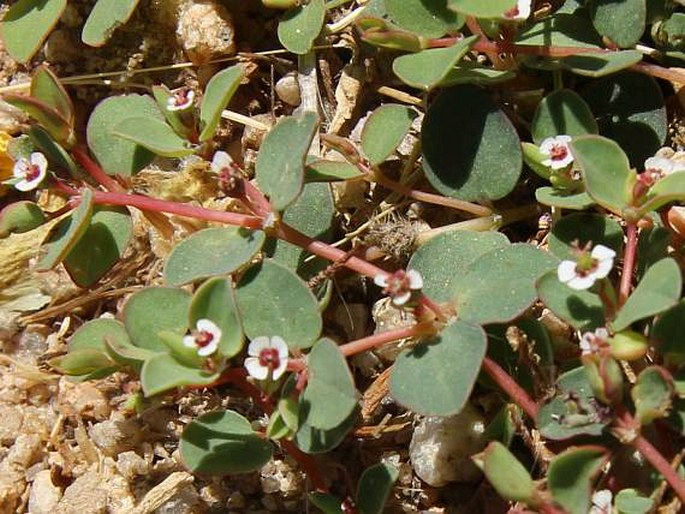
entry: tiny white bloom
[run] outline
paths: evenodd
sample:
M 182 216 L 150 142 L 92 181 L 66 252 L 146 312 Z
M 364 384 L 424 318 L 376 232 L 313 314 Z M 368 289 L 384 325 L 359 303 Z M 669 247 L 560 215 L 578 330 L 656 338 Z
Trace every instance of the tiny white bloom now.
M 184 346 L 196 349 L 199 356 L 204 357 L 211 355 L 216 352 L 222 335 L 222 331 L 215 323 L 208 319 L 199 319 L 196 324 L 196 331 L 194 335 L 190 335 L 184 336 L 183 341 Z
M 560 263 L 557 270 L 558 279 L 573 289 L 580 290 L 588 289 L 599 279 L 605 278 L 610 272 L 613 266 L 613 260 L 616 255 L 615 251 L 603 245 L 596 245 L 592 250 L 589 256 L 580 256 L 579 261 L 565 260 Z
M 649 157 L 644 164 L 645 171 L 655 171 L 664 176 L 677 172 L 685 171 L 685 162 L 662 157 Z
M 399 270 L 391 274 L 385 275 L 377 275 L 374 279 L 374 283 L 384 289 L 384 293 L 389 295 L 395 305 L 400 306 L 404 305 L 410 300 L 413 291 L 417 291 L 423 288 L 423 279 L 419 272 L 415 270 L 409 270 L 406 272 L 403 270 Z
M 532 0 L 517 0 L 517 5 L 510 10 L 504 13 L 504 16 L 509 19 L 521 21 L 525 21 L 529 17 L 531 13 L 531 8 Z
M 172 95 L 168 97 L 166 109 L 169 111 L 177 111 L 184 110 L 192 106 L 194 101 L 195 95 L 194 91 L 187 88 L 179 88 L 179 89 L 172 91 Z
M 606 489 L 597 491 L 593 494 L 592 499 L 592 506 L 589 514 L 611 514 L 612 510 L 612 498 L 613 496 L 610 490 Z
M 542 154 L 549 157 L 549 158 L 542 161 L 542 164 L 555 170 L 563 169 L 570 165 L 574 160 L 570 150 L 569 144 L 572 138 L 566 134 L 547 138 L 541 143 L 539 149 Z
M 14 165 L 13 172 L 14 178 L 20 180 L 13 185 L 18 191 L 29 191 L 35 189 L 44 179 L 47 173 L 47 160 L 43 154 L 39 152 L 33 152 L 28 159 L 24 158 L 18 159 Z
M 211 170 L 218 174 L 222 172 L 223 170 L 228 169 L 232 166 L 233 160 L 227 152 L 221 151 L 217 151 L 214 155 L 211 164 Z
M 265 380 L 271 371 L 273 380 L 279 379 L 286 371 L 288 360 L 288 347 L 284 340 L 278 336 L 273 336 L 270 338 L 266 336 L 261 336 L 252 340 L 248 347 L 248 353 L 249 357 L 245 359 L 244 366 L 247 370 L 250 376 L 258 380 Z
M 582 355 L 588 355 L 596 353 L 599 349 L 599 345 L 607 340 L 609 336 L 609 334 L 606 328 L 598 328 L 593 332 L 588 332 L 583 335 L 580 341 L 579 345 Z

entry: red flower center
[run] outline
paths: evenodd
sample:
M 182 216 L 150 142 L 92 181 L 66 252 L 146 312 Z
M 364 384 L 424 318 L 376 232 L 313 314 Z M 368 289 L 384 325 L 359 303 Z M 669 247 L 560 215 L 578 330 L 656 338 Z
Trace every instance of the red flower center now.
M 200 331 L 195 337 L 195 342 L 198 347 L 203 348 L 207 346 L 214 340 L 214 336 L 211 332 L 205 331 Z
M 184 88 L 173 93 L 173 97 L 175 106 L 180 107 L 188 103 L 189 99 L 189 89 Z
M 388 278 L 387 294 L 391 296 L 395 296 L 403 294 L 410 290 L 410 280 L 407 274 L 403 270 L 399 270 L 394 273 Z
M 27 181 L 32 181 L 39 177 L 41 172 L 40 166 L 33 164 L 29 164 L 26 168 L 24 176 Z
M 513 18 L 519 15 L 521 13 L 520 12 L 517 5 L 504 13 L 504 16 L 508 18 Z
M 556 144 L 551 147 L 550 154 L 552 160 L 562 160 L 566 158 L 568 154 L 568 150 L 565 145 Z
M 259 356 L 259 364 L 272 370 L 278 368 L 280 364 L 280 358 L 278 350 L 274 348 L 266 348 L 261 350 Z

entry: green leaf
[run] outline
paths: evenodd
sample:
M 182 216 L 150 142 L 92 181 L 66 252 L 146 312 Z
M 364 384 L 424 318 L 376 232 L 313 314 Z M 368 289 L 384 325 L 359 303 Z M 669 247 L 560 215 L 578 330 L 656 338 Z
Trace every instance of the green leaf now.
M 308 497 L 312 504 L 319 509 L 325 514 L 344 514 L 341 508 L 342 500 L 336 496 L 330 494 L 318 492 L 313 492 L 308 494 Z
M 92 190 L 85 188 L 81 190 L 81 199 L 79 205 L 72 213 L 69 217 L 61 221 L 54 229 L 54 236 L 50 238 L 50 242 L 47 245 L 47 251 L 37 264 L 35 268 L 39 271 L 44 271 L 54 267 L 64 260 L 88 228 L 90 219 L 92 215 L 94 204 Z
M 309 377 L 307 386 L 301 397 L 300 416 L 300 424 L 304 423 L 322 430 L 329 430 L 343 423 L 355 410 L 358 400 L 358 396 L 353 379 L 344 357 L 335 343 L 329 339 L 321 339 L 312 349 L 308 357 L 308 363 Z
M 253 231 L 239 227 L 214 227 L 204 229 L 196 232 L 182 241 L 174 247 L 168 258 L 163 271 L 165 281 L 171 285 L 181 285 L 217 275 L 231 274 L 252 260 L 265 242 L 265 234 L 261 231 Z
M 681 366 L 685 361 L 685 345 L 682 344 L 682 320 L 685 319 L 685 301 L 680 301 L 677 305 L 662 314 L 655 322 L 652 330 L 651 337 L 659 347 L 660 352 L 664 359 L 664 364 L 670 367 L 676 368 Z
M 217 277 L 207 281 L 198 288 L 193 297 L 189 311 L 189 321 L 191 327 L 195 327 L 198 320 L 203 319 L 208 319 L 212 321 L 221 329 L 222 333 L 218 351 L 221 356 L 228 358 L 235 356 L 243 349 L 243 334 L 239 319 L 232 286 L 230 281 L 225 278 Z
M 685 173 L 680 172 L 676 172 L 659 179 L 653 187 L 648 191 L 648 200 L 642 207 L 642 211 L 647 212 L 656 210 L 669 203 L 685 199 Z
M 111 132 L 119 123 L 128 118 L 135 117 L 144 117 L 161 121 L 164 119 L 155 102 L 151 97 L 133 94 L 107 98 L 98 104 L 95 108 L 89 119 L 87 127 L 87 138 L 89 147 L 106 173 L 110 174 L 133 175 L 152 161 L 154 154 L 148 150 L 130 140 L 114 137 Z
M 468 324 L 462 321 L 457 321 L 446 327 L 433 338 L 402 352 L 395 362 L 389 385 L 392 396 L 401 404 L 419 414 L 435 416 L 447 416 L 460 412 L 469 397 L 480 370 L 486 349 L 487 339 L 484 331 L 480 326 Z
M 133 235 L 133 224 L 128 210 L 124 207 L 96 206 L 87 228 L 76 244 L 64 260 L 65 267 L 71 278 L 79 287 L 89 287 L 95 283 L 119 261 L 127 247 Z
M 651 512 L 654 507 L 654 502 L 652 499 L 641 496 L 639 494 L 635 489 L 623 489 L 614 497 L 614 504 L 619 514 L 647 514 Z
M 33 125 L 26 131 L 31 140 L 40 151 L 45 154 L 50 164 L 55 166 L 59 169 L 67 170 L 73 177 L 81 180 L 85 179 L 86 174 L 79 169 L 69 153 L 60 144 L 56 142 L 48 132 L 39 125 Z
M 464 18 L 447 8 L 446 0 L 384 0 L 384 6 L 393 22 L 405 30 L 427 38 L 439 38 L 448 32 L 458 30 L 464 24 Z
M 15 60 L 24 63 L 28 61 L 38 50 L 47 36 L 59 19 L 67 5 L 67 0 L 19 0 L 6 12 L 0 24 L 0 35 L 7 51 Z
M 601 39 L 587 19 L 576 15 L 562 13 L 543 18 L 532 26 L 520 32 L 515 43 L 521 45 L 574 47 L 585 48 L 601 47 Z
M 355 166 L 347 162 L 324 160 L 317 160 L 306 164 L 305 175 L 305 183 L 316 182 L 328 182 L 352 180 L 364 178 L 364 174 Z
M 456 289 L 454 285 L 458 276 L 465 274 L 470 265 L 492 250 L 509 246 L 509 242 L 503 234 L 496 232 L 449 231 L 439 234 L 420 247 L 413 255 L 408 265 L 408 269 L 413 269 L 421 273 L 424 283 L 423 292 L 438 302 L 454 301 L 454 297 Z
M 74 116 L 73 105 L 69 96 L 57 77 L 47 66 L 41 65 L 35 70 L 31 80 L 30 96 L 47 104 L 64 118 L 72 128 L 74 124 Z
M 516 6 L 516 0 L 447 0 L 449 9 L 456 11 L 465 15 L 472 16 L 478 18 L 505 18 L 504 14 L 512 9 Z
M 672 398 L 674 394 L 674 389 L 671 376 L 665 369 L 658 366 L 650 366 L 642 371 L 638 376 L 635 384 L 631 391 L 631 396 L 635 405 L 635 413 L 636 417 L 642 426 L 649 424 L 655 419 L 668 417 L 672 404 Z
M 588 291 L 576 290 L 559 281 L 556 270 L 544 275 L 537 283 L 537 290 L 541 300 L 553 313 L 576 329 L 585 332 L 590 331 L 606 325 L 603 304 L 599 296 Z
M 535 283 L 542 275 L 556 267 L 558 259 L 528 244 L 520 243 L 490 251 L 471 264 L 462 275 L 456 276 L 452 283 L 453 294 L 456 299 L 456 311 L 459 319 L 480 324 L 498 323 L 510 321 L 518 316 L 534 302 L 537 297 Z
M 380 164 L 390 156 L 406 135 L 417 115 L 416 111 L 406 106 L 397 104 L 385 104 L 375 110 L 368 118 L 361 133 L 361 145 L 365 155 L 373 165 Z
M 324 0 L 312 0 L 304 5 L 296 7 L 287 11 L 278 24 L 278 37 L 280 41 L 286 49 L 296 54 L 305 54 L 310 51 L 313 43 L 320 33 L 324 20 L 326 12 Z
M 536 487 L 530 475 L 526 469 L 512 453 L 501 442 L 493 441 L 487 446 L 483 452 L 473 458 L 488 480 L 500 496 L 506 500 L 514 502 L 523 502 L 529 505 L 534 505 L 536 497 Z
M 6 94 L 1 98 L 11 105 L 22 110 L 37 121 L 56 140 L 63 144 L 73 144 L 73 128 L 68 121 L 60 113 L 47 103 L 41 100 L 29 96 L 10 94 Z
M 205 141 L 210 139 L 214 134 L 221 118 L 221 114 L 232 98 L 239 86 L 244 76 L 244 69 L 242 65 L 238 64 L 223 70 L 212 77 L 207 84 L 200 108 L 200 122 L 201 132 L 199 138 L 200 141 Z
M 613 140 L 626 150 L 632 167 L 642 168 L 644 160 L 654 155 L 667 137 L 667 118 L 663 95 L 659 86 L 652 77 L 636 72 L 621 72 L 592 82 L 580 92 L 596 116 L 601 134 Z
M 36 203 L 28 201 L 19 201 L 6 205 L 0 212 L 0 238 L 4 238 L 13 233 L 21 233 L 29 231 L 41 225 L 45 222 L 46 218 L 42 210 Z
M 439 85 L 442 87 L 461 84 L 490 85 L 497 84 L 508 81 L 514 78 L 516 74 L 509 70 L 498 70 L 481 66 L 476 63 L 463 61 L 451 69 Z
M 87 322 L 76 330 L 69 341 L 68 346 L 70 352 L 85 349 L 90 349 L 103 351 L 107 350 L 106 340 L 118 341 L 121 344 L 130 344 L 130 340 L 125 328 L 122 323 L 113 319 L 99 318 Z
M 206 413 L 189 423 L 183 431 L 180 444 L 181 457 L 185 466 L 195 473 L 215 475 L 223 475 L 249 472 L 258 470 L 270 460 L 273 452 L 273 446 L 252 430 L 250 422 L 238 413 L 227 410 Z
M 140 378 L 143 392 L 147 398 L 179 387 L 209 385 L 219 378 L 220 372 L 212 373 L 193 367 L 189 367 L 182 364 L 171 355 L 165 353 L 161 353 L 146 360 L 140 373 Z
M 613 0 L 594 0 L 589 3 L 590 9 L 590 16 L 594 26 L 600 34 L 604 36 L 621 48 L 629 48 L 638 43 L 645 30 L 647 9 L 645 0 L 623 0 L 617 3 Z
M 103 46 L 116 29 L 127 22 L 133 13 L 140 0 L 98 0 L 89 15 L 83 28 L 81 39 L 86 44 L 90 46 L 97 47 Z
M 608 459 L 607 451 L 602 447 L 598 446 L 582 446 L 571 448 L 556 456 L 551 462 L 548 469 L 548 486 L 554 500 L 571 514 L 587 514 L 590 510 L 593 480 L 597 476 Z
M 317 115 L 309 111 L 298 117 L 285 117 L 276 124 L 266 136 L 261 146 L 256 162 L 256 178 L 262 191 L 269 196 L 272 204 L 276 210 L 283 210 L 297 198 L 301 192 L 304 182 L 304 176 L 305 158 L 318 126 Z
M 88 348 L 76 350 L 63 356 L 49 360 L 49 365 L 61 373 L 71 376 L 79 377 L 85 380 L 105 377 L 118 369 L 118 366 L 109 358 L 107 354 L 99 350 Z
M 571 141 L 570 146 L 576 162 L 581 168 L 588 193 L 598 204 L 619 215 L 632 203 L 632 189 L 636 179 L 635 172 L 631 170 L 627 156 L 616 142 L 600 136 L 589 135 L 576 137 Z
M 338 446 L 343 440 L 347 434 L 354 425 L 357 418 L 357 411 L 355 410 L 345 421 L 335 428 L 328 430 L 324 430 L 313 427 L 307 423 L 303 424 L 296 433 L 294 440 L 297 445 L 302 451 L 312 454 L 328 452 Z
M 574 213 L 562 218 L 554 224 L 548 240 L 550 252 L 562 259 L 576 260 L 576 256 L 574 252 L 574 241 L 582 249 L 586 244 L 591 242 L 593 246 L 601 244 L 612 249 L 618 254 L 622 253 L 624 233 L 622 228 L 618 222 L 608 216 L 592 213 Z
M 543 205 L 558 207 L 563 209 L 576 210 L 584 210 L 594 205 L 594 201 L 586 192 L 572 193 L 561 191 L 552 187 L 547 186 L 536 189 L 535 194 L 536 200 Z
M 115 125 L 110 131 L 111 135 L 125 139 L 145 148 L 157 155 L 165 157 L 184 157 L 195 152 L 188 141 L 178 136 L 174 130 L 164 121 L 156 118 L 144 117 L 136 117 L 128 117 Z
M 545 138 L 560 135 L 578 136 L 585 134 L 598 134 L 597 124 L 589 107 L 579 94 L 569 89 L 562 89 L 553 92 L 543 98 L 536 111 L 533 119 L 531 131 L 534 142 L 539 146 Z
M 642 61 L 643 54 L 636 50 L 626 50 L 624 51 L 605 53 L 588 53 L 575 55 L 563 58 L 559 61 L 563 67 L 576 74 L 596 78 L 603 77 L 617 72 L 630 67 Z
M 450 71 L 466 54 L 477 40 L 479 36 L 470 36 L 459 41 L 450 47 L 430 49 L 397 57 L 393 63 L 393 71 L 402 81 L 411 86 L 428 91 L 437 86 L 447 75 Z
M 166 350 L 166 346 L 157 334 L 163 330 L 182 335 L 186 333 L 188 326 L 188 311 L 191 298 L 188 292 L 177 288 L 155 287 L 149 287 L 133 294 L 124 305 L 123 312 L 123 319 L 127 330 L 134 344 L 141 348 L 162 352 Z
M 628 298 L 611 325 L 615 331 L 620 331 L 628 327 L 634 322 L 665 311 L 677 304 L 680 299 L 682 288 L 682 278 L 679 266 L 673 258 L 665 258 L 652 265 L 646 272 L 636 288 Z
M 602 414 L 601 408 L 595 398 L 584 367 L 580 366 L 564 373 L 557 380 L 555 396 L 547 403 L 540 408 L 537 421 L 537 425 L 544 437 L 553 440 L 566 440 L 580 435 L 600 436 L 606 426 L 613 418 Z
M 505 114 L 490 98 L 487 92 L 474 86 L 464 85 L 447 89 L 439 95 L 429 108 L 423 123 L 421 139 L 426 177 L 437 190 L 445 195 L 469 201 L 500 199 L 512 191 L 518 180 L 523 165 L 519 138 L 515 129 Z
M 380 514 L 384 512 L 385 504 L 395 482 L 399 476 L 399 470 L 391 465 L 383 463 L 378 463 L 364 470 L 359 480 L 357 489 L 356 500 L 356 504 L 360 514 Z
M 277 335 L 284 339 L 290 348 L 309 348 L 318 338 L 323 326 L 316 299 L 303 281 L 287 268 L 270 260 L 266 260 L 249 269 L 240 280 L 237 291 L 237 302 L 245 333 L 251 339 L 261 336 L 270 336 Z

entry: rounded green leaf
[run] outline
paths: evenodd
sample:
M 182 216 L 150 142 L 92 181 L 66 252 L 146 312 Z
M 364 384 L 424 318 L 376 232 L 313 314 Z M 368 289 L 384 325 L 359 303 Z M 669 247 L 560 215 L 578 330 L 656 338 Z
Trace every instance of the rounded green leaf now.
M 249 269 L 240 280 L 237 291 L 237 302 L 245 333 L 251 339 L 261 336 L 270 336 L 277 335 L 284 339 L 290 348 L 309 348 L 318 338 L 323 326 L 316 299 L 307 286 L 297 275 L 285 267 L 270 260 L 265 261 Z
M 273 450 L 272 445 L 253 431 L 249 421 L 238 413 L 228 410 L 207 413 L 190 422 L 185 428 L 181 437 L 180 450 L 183 463 L 193 472 L 205 474 L 222 475 L 248 472 L 258 470 L 270 460 Z
M 586 244 L 591 242 L 593 246 L 601 244 L 614 250 L 618 254 L 622 252 L 624 232 L 619 223 L 612 218 L 604 215 L 589 213 L 573 213 L 562 218 L 554 224 L 548 240 L 549 244 L 549 250 L 560 259 L 575 259 L 576 257 L 573 251 L 575 241 L 578 247 L 583 248 Z
M 471 16 L 478 18 L 505 18 L 505 13 L 516 7 L 516 0 L 447 0 L 449 9 Z
M 604 36 L 621 48 L 633 47 L 641 38 L 645 30 L 647 10 L 646 5 L 646 0 L 623 0 L 619 2 L 612 0 L 594 0 L 589 3 L 590 9 L 590 16 L 594 26 L 600 34 Z
M 502 498 L 515 502 L 523 502 L 533 506 L 536 496 L 536 487 L 530 475 L 526 469 L 519 461 L 504 445 L 497 441 L 492 441 L 483 452 L 474 458 L 479 466 L 483 471 L 488 480 Z
M 92 191 L 85 187 L 81 192 L 81 200 L 79 205 L 72 213 L 69 217 L 61 221 L 54 229 L 54 234 L 47 245 L 47 251 L 37 264 L 36 269 L 40 271 L 51 269 L 64 260 L 88 228 L 94 205 Z
M 67 0 L 18 0 L 5 14 L 0 24 L 0 36 L 8 53 L 19 62 L 27 62 L 36 52 L 59 19 L 67 4 Z
M 644 160 L 653 155 L 660 147 L 667 135 L 667 118 L 663 95 L 657 82 L 650 76 L 634 72 L 622 72 L 591 82 L 581 93 L 596 116 L 601 134 L 615 141 L 625 150 L 633 167 L 642 168 Z
M 477 35 L 462 39 L 448 48 L 437 48 L 425 50 L 415 53 L 406 54 L 396 58 L 393 63 L 393 71 L 401 80 L 407 84 L 427 91 L 437 86 L 447 75 L 454 66 L 465 56 L 477 39 Z
M 447 416 L 460 412 L 468 398 L 479 373 L 486 349 L 487 341 L 486 335 L 481 327 L 458 321 L 446 327 L 435 337 L 404 351 L 396 360 L 389 384 L 391 394 L 399 403 L 419 414 L 437 416 Z
M 548 469 L 548 486 L 554 500 L 571 514 L 587 514 L 590 510 L 592 491 L 592 483 L 608 460 L 609 455 L 604 447 L 596 446 L 582 446 L 571 448 L 556 456 L 551 462 Z
M 72 351 L 63 356 L 52 359 L 49 362 L 50 366 L 62 373 L 71 376 L 79 377 L 84 380 L 104 377 L 112 373 L 118 369 L 116 363 L 112 361 L 106 353 L 101 351 L 89 348 Z
M 617 332 L 629 327 L 634 322 L 665 311 L 677 304 L 680 299 L 682 288 L 682 278 L 680 268 L 673 258 L 664 258 L 648 268 L 638 285 L 627 300 L 612 323 L 612 328 Z
M 384 463 L 378 463 L 364 470 L 359 480 L 356 497 L 356 504 L 360 514 L 380 514 L 384 512 L 385 504 L 395 482 L 399 476 L 399 470 L 394 466 Z
M 455 293 L 454 283 L 457 277 L 464 274 L 469 266 L 482 256 L 492 250 L 509 246 L 509 241 L 503 234 L 496 232 L 451 231 L 439 234 L 420 247 L 413 255 L 408 265 L 408 269 L 419 271 L 424 281 L 423 292 L 435 300 L 441 302 L 453 301 Z
M 446 0 L 384 0 L 384 6 L 393 22 L 403 29 L 427 38 L 439 38 L 448 32 L 458 30 L 464 23 L 463 17 L 448 9 L 446 5 Z
M 117 27 L 126 23 L 133 13 L 140 0 L 98 0 L 89 15 L 83 28 L 81 39 L 85 43 L 90 46 L 97 47 L 103 46 Z
M 549 94 L 539 104 L 533 119 L 531 131 L 534 142 L 539 145 L 546 138 L 559 135 L 576 136 L 586 134 L 598 134 L 597 124 L 589 107 L 579 94 L 569 89 L 562 89 Z
M 587 18 L 565 13 L 560 13 L 542 19 L 533 25 L 520 32 L 517 37 L 516 43 L 521 45 L 575 47 L 586 48 L 601 46 L 601 39 Z
M 605 326 L 606 322 L 603 303 L 598 295 L 585 290 L 575 290 L 560 282 L 555 271 L 551 271 L 543 276 L 537 283 L 538 295 L 547 308 L 560 318 L 568 323 L 576 329 L 585 332 L 592 331 L 596 328 Z
M 128 334 L 123 324 L 117 320 L 111 319 L 100 318 L 89 321 L 80 327 L 74 333 L 68 343 L 69 351 L 74 351 L 84 349 L 94 349 L 104 351 L 107 349 L 106 340 L 118 341 L 121 344 L 131 344 Z
M 514 78 L 516 74 L 510 70 L 498 70 L 491 68 L 485 67 L 473 62 L 462 62 L 452 68 L 440 83 L 439 85 L 443 87 L 460 84 L 489 85 L 505 82 Z
M 12 233 L 21 233 L 29 231 L 41 225 L 45 222 L 46 218 L 42 210 L 36 203 L 28 201 L 19 201 L 6 205 L 0 212 L 0 238 L 6 237 Z
M 647 514 L 653 511 L 654 505 L 654 500 L 639 495 L 638 491 L 634 489 L 623 489 L 616 494 L 614 502 L 619 514 Z
M 62 116 L 57 110 L 46 102 L 30 96 L 15 94 L 7 94 L 3 96 L 3 100 L 13 106 L 22 110 L 37 121 L 54 139 L 63 144 L 73 144 L 74 135 L 72 126 L 69 121 Z
M 106 98 L 97 105 L 90 116 L 87 127 L 87 138 L 89 147 L 106 173 L 111 174 L 132 175 L 151 162 L 154 157 L 152 152 L 129 140 L 112 136 L 112 131 L 120 122 L 131 117 L 146 117 L 162 121 L 163 117 L 152 97 L 132 94 Z
M 143 365 L 140 374 L 140 378 L 143 392 L 147 398 L 179 387 L 208 385 L 216 381 L 220 377 L 220 372 L 211 373 L 201 369 L 184 365 L 178 361 L 171 355 L 165 353 L 161 353 L 147 359 Z
M 498 106 L 491 101 L 488 93 L 474 86 L 465 85 L 451 88 L 440 94 L 430 107 L 424 119 L 421 139 L 423 152 L 424 170 L 429 181 L 437 190 L 446 195 L 470 201 L 487 199 L 492 200 L 500 199 L 512 191 L 520 175 L 522 164 L 520 141 L 512 124 Z
M 648 200 L 642 207 L 643 213 L 656 210 L 669 203 L 685 199 L 685 173 L 678 172 L 666 176 L 658 180 L 654 186 L 648 191 Z
M 659 316 L 654 324 L 651 337 L 657 344 L 667 366 L 675 368 L 680 367 L 685 361 L 685 345 L 682 344 L 682 320 L 685 319 L 685 301 L 680 301 L 677 305 L 673 307 Z
M 191 327 L 195 327 L 198 320 L 203 319 L 208 319 L 215 323 L 222 331 L 218 351 L 223 357 L 230 358 L 236 355 L 243 349 L 243 335 L 236 307 L 233 288 L 229 279 L 217 277 L 205 282 L 194 294 L 189 311 L 189 321 Z
M 190 143 L 178 135 L 166 121 L 155 118 L 133 116 L 125 119 L 116 124 L 110 131 L 112 136 L 125 139 L 145 148 L 157 155 L 165 157 L 183 157 L 191 154 L 195 151 L 190 147 Z
M 323 339 L 312 348 L 308 358 L 308 369 L 309 375 L 307 387 L 301 397 L 300 411 L 300 423 L 304 423 L 322 430 L 329 430 L 343 423 L 354 411 L 358 402 L 358 397 L 354 382 L 346 361 L 336 344 L 329 339 Z
M 128 210 L 124 207 L 96 206 L 87 228 L 76 244 L 64 260 L 65 268 L 74 282 L 81 287 L 89 287 L 95 283 L 119 261 L 127 247 L 133 234 L 133 224 Z
M 317 160 L 312 162 L 307 163 L 305 171 L 305 182 L 326 182 L 343 181 L 363 178 L 364 174 L 355 166 L 347 162 L 324 160 Z
M 655 419 L 667 417 L 670 411 L 672 404 L 672 398 L 674 393 L 673 380 L 670 374 L 665 369 L 658 366 L 650 366 L 642 371 L 638 376 L 635 384 L 631 391 L 631 396 L 635 405 L 635 414 L 637 418 L 642 426 L 649 424 Z
M 315 39 L 317 38 L 321 30 L 324 20 L 326 12 L 324 0 L 312 0 L 306 4 L 294 8 L 287 11 L 279 22 L 278 29 L 278 38 L 285 48 L 296 54 L 306 54 L 311 48 Z
M 329 452 L 340 444 L 354 425 L 357 418 L 357 409 L 342 423 L 337 427 L 327 430 L 318 429 L 306 423 L 301 425 L 295 436 L 294 441 L 301 450 L 307 453 L 313 454 Z
M 386 104 L 376 109 L 369 117 L 362 131 L 361 143 L 364 153 L 371 163 L 375 165 L 381 163 L 390 156 L 406 135 L 414 119 L 417 115 L 416 111 L 406 106 L 397 104 Z
M 69 125 L 73 126 L 74 122 L 74 114 L 73 105 L 69 96 L 57 77 L 47 66 L 42 65 L 37 68 L 32 77 L 30 92 L 31 96 L 46 103 L 55 110 L 66 120 Z
M 304 169 L 306 156 L 318 126 L 318 116 L 311 112 L 306 112 L 302 115 L 297 117 L 293 116 L 282 118 L 269 132 L 262 143 L 255 165 L 256 175 L 261 191 L 267 195 L 276 210 L 283 210 L 297 198 L 301 192 L 304 182 Z
M 71 156 L 62 145 L 55 141 L 48 131 L 44 129 L 39 125 L 32 125 L 27 132 L 31 140 L 40 151 L 45 154 L 50 164 L 61 170 L 67 170 L 75 179 L 84 180 L 86 174 L 78 168 Z
M 124 324 L 134 344 L 139 347 L 155 351 L 165 351 L 166 346 L 157 334 L 163 330 L 181 335 L 186 333 L 188 326 L 188 313 L 191 297 L 187 291 L 177 288 L 155 287 L 149 287 L 132 295 L 125 304 L 123 311 Z
M 261 231 L 253 231 L 240 227 L 216 227 L 201 230 L 193 234 L 175 246 L 168 258 L 164 268 L 165 281 L 172 285 L 181 285 L 212 276 L 229 274 L 234 272 L 250 261 L 261 248 L 265 240 L 265 234 Z
M 547 186 L 536 189 L 535 194 L 536 200 L 543 205 L 558 207 L 563 209 L 576 210 L 584 210 L 594 205 L 594 200 L 585 192 L 573 193 L 569 193 Z
M 221 114 L 228 104 L 242 81 L 244 74 L 244 68 L 239 64 L 234 66 L 227 68 L 214 75 L 209 81 L 205 89 L 200 108 L 200 122 L 201 132 L 199 138 L 200 141 L 205 141 L 211 138 L 214 134 L 221 118 Z
M 612 74 L 632 66 L 642 61 L 643 54 L 636 50 L 627 50 L 623 51 L 606 53 L 594 53 L 579 54 L 563 58 L 559 61 L 563 67 L 576 74 L 596 78 Z
M 616 142 L 601 136 L 589 135 L 576 137 L 571 141 L 570 146 L 576 162 L 582 170 L 587 192 L 598 204 L 619 215 L 632 203 L 632 191 L 636 178 L 636 174 L 630 167 L 627 156 Z

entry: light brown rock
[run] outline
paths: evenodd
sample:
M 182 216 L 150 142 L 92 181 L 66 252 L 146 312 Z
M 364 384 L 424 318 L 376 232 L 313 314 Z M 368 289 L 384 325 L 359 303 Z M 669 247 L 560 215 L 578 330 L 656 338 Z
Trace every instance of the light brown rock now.
M 221 4 L 212 0 L 184 1 L 179 8 L 178 23 L 176 32 L 179 42 L 190 60 L 196 63 L 204 63 L 218 56 L 232 55 L 235 50 L 234 39 L 235 33 L 232 16 Z
M 53 484 L 50 470 L 41 470 L 34 477 L 31 487 L 28 506 L 30 514 L 52 514 L 58 503 L 62 495 L 61 489 Z

